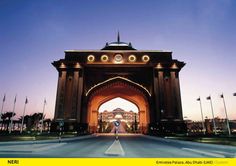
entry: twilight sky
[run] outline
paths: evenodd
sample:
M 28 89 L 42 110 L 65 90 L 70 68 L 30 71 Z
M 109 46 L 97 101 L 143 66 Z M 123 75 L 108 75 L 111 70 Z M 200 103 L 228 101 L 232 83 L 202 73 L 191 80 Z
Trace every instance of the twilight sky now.
M 212 95 L 214 111 L 216 116 L 225 117 L 223 103 L 218 94 L 224 93 L 228 112 L 230 119 L 236 119 L 236 97 L 231 96 L 236 90 L 236 45 L 236 1 L 232 0 L 125 0 L 114 1 L 99 0 L 21 0 L 0 0 L 0 71 L 0 90 L 1 104 L 5 92 L 6 100 L 3 112 L 12 110 L 15 93 L 17 94 L 16 113 L 22 115 L 25 97 L 29 98 L 26 113 L 42 112 L 44 96 L 47 100 L 46 116 L 53 118 L 58 74 L 50 62 L 64 57 L 64 50 L 73 49 L 100 49 L 108 42 L 116 40 L 116 32 L 120 30 L 121 41 L 131 42 L 137 50 L 160 50 L 173 51 L 173 58 L 187 63 L 180 73 L 180 79 L 182 94 L 183 115 L 194 120 L 201 120 L 199 104 L 196 100 L 201 95 L 202 100 L 204 116 L 211 117 L 210 103 L 205 98 L 210 94 Z

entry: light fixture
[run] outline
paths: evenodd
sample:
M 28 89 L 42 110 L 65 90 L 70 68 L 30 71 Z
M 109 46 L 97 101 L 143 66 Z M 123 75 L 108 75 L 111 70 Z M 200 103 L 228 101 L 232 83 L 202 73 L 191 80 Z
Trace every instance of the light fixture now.
M 87 57 L 87 61 L 90 62 L 94 62 L 95 60 L 95 59 L 94 55 L 90 55 Z
M 156 67 L 158 69 L 162 69 L 162 67 L 161 63 L 158 63 Z
M 147 55 L 143 55 L 142 58 L 143 63 L 144 62 L 148 62 L 150 59 L 151 58 Z
M 66 68 L 66 65 L 62 62 L 61 61 L 60 68 Z
M 135 55 L 131 55 L 128 57 L 128 61 L 131 62 L 135 62 L 136 60 L 136 56 Z
M 178 67 L 175 62 L 172 66 L 173 69 L 178 69 Z
M 81 68 L 80 64 L 78 63 L 80 62 L 76 62 L 75 67 L 76 68 Z
M 102 63 L 103 62 L 107 62 L 109 59 L 110 58 L 106 55 L 102 55 L 101 58 Z

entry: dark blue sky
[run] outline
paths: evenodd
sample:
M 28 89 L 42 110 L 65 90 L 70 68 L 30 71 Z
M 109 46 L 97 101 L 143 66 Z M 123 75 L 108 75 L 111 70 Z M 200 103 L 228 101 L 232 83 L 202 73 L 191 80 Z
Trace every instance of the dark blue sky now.
M 144 49 L 157 50 L 172 50 L 174 58 L 187 63 L 180 74 L 181 81 L 182 99 L 184 115 L 194 119 L 200 119 L 199 106 L 195 99 L 199 96 L 203 96 L 203 107 L 205 116 L 211 117 L 209 103 L 205 101 L 205 97 L 212 93 L 214 108 L 217 116 L 224 117 L 222 100 L 220 100 L 218 94 L 225 92 L 226 102 L 231 119 L 236 118 L 235 114 L 236 106 L 236 97 L 232 97 L 232 93 L 236 91 L 235 65 L 236 59 L 235 53 L 236 33 L 236 2 L 232 0 L 123 0 L 116 1 L 96 0 L 0 0 L 0 64 L 1 68 L 0 73 L 0 98 L 6 93 L 7 97 L 6 104 L 4 108 L 4 112 L 12 109 L 15 94 L 18 95 L 16 110 L 18 114 L 22 114 L 25 96 L 28 96 L 29 100 L 27 111 L 29 113 L 42 111 L 44 97 L 48 99 L 47 112 L 47 116 L 53 117 L 57 82 L 57 72 L 50 63 L 64 57 L 64 50 L 71 49 L 100 49 L 108 42 L 116 40 L 116 34 L 119 29 L 122 41 L 128 42 L 132 42 L 134 47 L 140 50 Z

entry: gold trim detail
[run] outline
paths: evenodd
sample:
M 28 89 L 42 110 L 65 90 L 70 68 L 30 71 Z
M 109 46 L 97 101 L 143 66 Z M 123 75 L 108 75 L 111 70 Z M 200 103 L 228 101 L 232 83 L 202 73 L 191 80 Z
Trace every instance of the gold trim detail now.
M 117 76 L 118 77 L 114 77 L 106 80 L 97 84 L 92 87 L 86 92 L 86 95 L 87 97 L 90 92 L 91 91 L 95 88 L 108 82 L 116 79 L 121 79 L 127 81 L 136 85 L 140 87 L 144 90 L 149 94 L 150 97 L 151 95 L 151 93 L 147 90 L 149 89 L 147 89 L 142 85 L 128 79 L 123 77 Z

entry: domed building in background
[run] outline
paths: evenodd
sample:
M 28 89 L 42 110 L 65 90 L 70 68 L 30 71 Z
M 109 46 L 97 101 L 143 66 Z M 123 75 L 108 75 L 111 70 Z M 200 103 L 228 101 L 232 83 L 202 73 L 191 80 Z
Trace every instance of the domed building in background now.
M 132 110 L 128 111 L 126 111 L 120 108 L 116 108 L 115 110 L 109 111 L 106 110 L 100 113 L 99 114 L 99 119 L 98 119 L 100 124 L 99 126 L 100 132 L 112 132 L 114 128 L 114 124 L 112 124 L 116 121 L 118 121 L 122 124 L 121 125 L 119 128 L 121 133 L 128 132 L 134 132 L 138 130 L 139 117 L 138 113 L 133 112 Z

